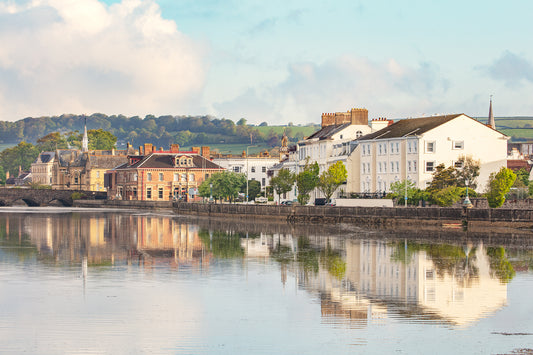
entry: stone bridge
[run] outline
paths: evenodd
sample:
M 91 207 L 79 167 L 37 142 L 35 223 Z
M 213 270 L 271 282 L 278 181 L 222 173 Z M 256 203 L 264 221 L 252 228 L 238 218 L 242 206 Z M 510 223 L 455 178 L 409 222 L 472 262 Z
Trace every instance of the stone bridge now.
M 73 193 L 80 193 L 83 199 L 106 199 L 106 192 L 83 191 L 63 190 L 41 189 L 11 188 L 0 188 L 0 206 L 26 205 L 29 206 L 73 206 L 73 201 L 72 197 Z

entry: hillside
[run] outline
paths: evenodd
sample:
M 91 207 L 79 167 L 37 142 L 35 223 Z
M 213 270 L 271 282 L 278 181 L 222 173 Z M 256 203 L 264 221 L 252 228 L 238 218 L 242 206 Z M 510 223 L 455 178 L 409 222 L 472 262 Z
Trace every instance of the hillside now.
M 237 124 L 230 120 L 217 118 L 209 116 L 164 116 L 156 117 L 150 114 L 144 118 L 119 115 L 109 116 L 97 113 L 89 116 L 79 115 L 66 115 L 34 118 L 30 117 L 14 122 L 0 121 L 0 147 L 4 148 L 15 145 L 22 141 L 35 144 L 38 139 L 52 132 L 68 133 L 73 132 L 82 132 L 85 119 L 88 129 L 102 129 L 111 133 L 117 137 L 118 148 L 122 148 L 128 142 L 135 146 L 150 142 L 158 147 L 168 148 L 171 144 L 176 143 L 183 147 L 187 147 L 203 145 L 217 146 L 220 152 L 227 151 L 234 153 L 240 153 L 250 145 L 258 145 L 254 148 L 269 149 L 279 146 L 284 132 L 289 137 L 289 141 L 295 142 L 319 129 L 319 125 L 299 126 L 258 126 L 248 125 L 242 120 Z

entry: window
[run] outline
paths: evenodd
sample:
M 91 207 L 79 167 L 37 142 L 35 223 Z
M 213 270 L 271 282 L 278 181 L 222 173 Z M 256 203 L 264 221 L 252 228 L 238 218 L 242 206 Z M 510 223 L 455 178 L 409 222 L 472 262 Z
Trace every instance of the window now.
M 148 172 L 150 173 L 147 173 L 147 181 L 152 181 L 152 173 Z
M 395 146 L 393 142 L 391 142 L 390 145 L 390 153 L 393 154 L 394 154 L 394 148 Z
M 429 142 L 426 142 L 426 153 L 435 153 L 435 142 L 433 141 Z
M 362 173 L 365 174 L 366 172 L 366 163 L 362 163 Z
M 382 171 L 382 164 L 380 161 L 378 164 L 378 173 L 381 173 Z
M 265 173 L 266 172 L 266 168 L 264 165 L 262 168 L 262 173 Z
M 393 173 L 395 171 L 394 168 L 394 162 L 390 162 L 390 166 L 391 166 L 390 172 Z
M 163 173 L 159 173 L 159 181 L 163 181 Z
M 382 144 L 380 144 L 378 145 L 379 155 L 382 155 Z
M 411 162 L 413 163 L 413 172 L 416 172 L 417 170 L 417 162 L 415 161 Z
M 383 166 L 383 172 L 386 173 L 387 173 L 387 165 L 384 161 Z
M 408 161 L 408 172 L 411 172 L 411 161 Z
M 399 173 L 399 162 L 397 161 L 395 162 L 396 172 Z
M 190 182 L 194 182 L 195 180 L 195 174 L 189 174 L 189 180 Z
M 99 178 L 100 178 L 100 171 L 97 171 L 96 173 L 96 177 Z
M 464 149 L 464 141 L 454 141 L 453 144 L 453 149 Z
M 399 153 L 399 142 L 397 142 L 395 143 L 396 149 L 396 153 Z
M 266 182 L 266 179 L 264 178 L 262 178 L 261 185 L 264 186 L 265 186 Z
M 426 164 L 426 172 L 433 172 L 435 167 L 435 162 L 433 161 L 427 161 Z
M 133 176 L 133 181 L 137 181 L 138 177 L 137 173 L 134 173 Z
M 255 168 L 253 165 L 251 168 L 251 172 L 254 173 L 255 173 Z
M 409 140 L 408 145 L 408 153 L 411 153 L 412 149 L 411 147 L 411 143 Z
M 181 176 L 181 180 L 182 182 L 186 182 L 187 180 L 187 175 L 186 173 L 182 173 Z
M 461 160 L 457 161 L 454 162 L 454 167 L 458 169 L 462 169 L 463 167 L 463 161 Z
M 148 199 L 152 199 L 152 188 L 150 187 L 148 187 L 146 193 L 146 198 Z
M 178 180 L 179 182 L 179 175 L 178 173 L 174 173 L 173 181 L 177 182 Z
M 163 199 L 163 189 L 161 186 L 158 190 L 158 197 L 159 199 Z
M 357 131 L 356 134 L 356 138 L 360 138 L 363 134 L 362 131 Z
M 239 173 L 241 169 L 240 168 L 239 166 L 234 166 L 233 169 L 234 172 Z
M 417 141 L 413 141 L 413 152 L 416 153 L 417 153 Z

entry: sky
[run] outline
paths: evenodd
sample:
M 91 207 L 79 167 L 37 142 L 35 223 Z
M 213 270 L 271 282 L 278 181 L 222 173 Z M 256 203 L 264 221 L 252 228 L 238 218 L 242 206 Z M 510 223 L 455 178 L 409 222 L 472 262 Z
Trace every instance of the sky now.
M 392 119 L 462 112 L 473 117 L 487 117 L 491 94 L 495 116 L 533 115 L 533 1 L 523 0 L 373 1 L 253 0 L 0 0 L 0 120 L 13 121 L 26 117 L 99 113 L 131 116 L 160 115 L 206 115 L 237 120 L 244 117 L 250 124 L 298 124 L 319 123 L 322 112 L 342 112 L 355 107 L 368 108 L 370 118 L 385 117 Z

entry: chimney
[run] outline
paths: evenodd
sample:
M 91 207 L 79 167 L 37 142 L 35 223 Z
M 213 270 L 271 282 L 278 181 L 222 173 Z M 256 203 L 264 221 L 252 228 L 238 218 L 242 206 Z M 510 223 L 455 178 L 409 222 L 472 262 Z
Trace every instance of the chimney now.
M 171 144 L 171 145 L 170 149 L 171 153 L 178 153 L 179 151 L 179 144 Z
M 211 158 L 210 157 L 210 147 L 208 146 L 202 146 L 201 149 L 201 156 L 207 159 Z
M 193 147 L 192 146 L 191 151 L 196 154 L 200 154 L 200 147 Z
M 352 108 L 350 111 L 350 123 L 353 125 L 368 125 L 368 110 L 363 108 Z
M 113 157 L 114 155 L 115 157 L 115 148 L 112 148 L 112 153 L 111 151 Z
M 388 126 L 393 122 L 392 120 L 388 120 L 385 118 L 379 118 L 375 119 L 372 119 L 371 124 L 371 128 L 372 132 L 374 132 L 382 129 Z
M 139 155 L 144 155 L 144 151 L 143 146 L 139 146 Z
M 153 145 L 150 143 L 145 143 L 144 146 L 144 155 L 148 155 L 152 153 L 154 148 L 153 149 Z

